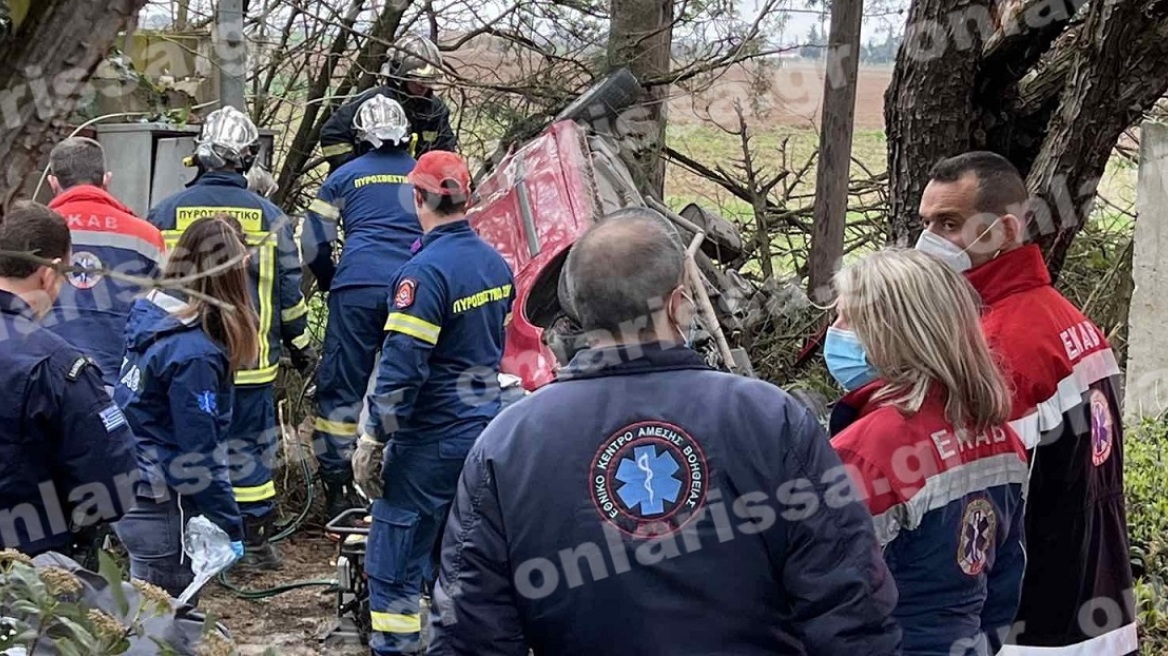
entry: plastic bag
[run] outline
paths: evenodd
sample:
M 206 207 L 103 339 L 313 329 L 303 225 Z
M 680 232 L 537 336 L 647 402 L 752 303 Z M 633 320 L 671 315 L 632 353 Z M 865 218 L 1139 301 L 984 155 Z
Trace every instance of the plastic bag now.
M 220 528 L 202 515 L 191 518 L 188 522 L 183 537 L 183 547 L 186 555 L 190 560 L 194 579 L 178 598 L 181 603 L 188 603 L 200 589 L 217 574 L 231 565 L 236 558 L 229 536 Z

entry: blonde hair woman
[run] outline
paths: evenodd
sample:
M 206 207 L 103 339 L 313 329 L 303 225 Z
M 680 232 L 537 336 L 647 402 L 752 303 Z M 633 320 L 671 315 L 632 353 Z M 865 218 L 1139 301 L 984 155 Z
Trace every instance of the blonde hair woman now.
M 976 295 L 964 278 L 933 256 L 913 250 L 886 250 L 872 255 L 836 274 L 839 318 L 830 331 L 824 351 L 832 374 L 852 388 L 833 411 L 833 444 L 869 506 L 884 556 L 900 592 L 895 616 L 904 630 L 904 655 L 995 654 L 1016 612 L 1023 571 L 1023 492 L 1028 473 L 1025 448 L 1007 424 L 1011 395 L 981 332 Z

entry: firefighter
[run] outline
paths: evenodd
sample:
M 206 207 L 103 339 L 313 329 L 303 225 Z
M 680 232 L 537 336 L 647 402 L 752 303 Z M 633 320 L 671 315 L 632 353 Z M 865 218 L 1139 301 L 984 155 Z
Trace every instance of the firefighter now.
M 358 422 L 369 379 L 374 369 L 388 313 L 387 298 L 397 270 L 411 257 L 411 247 L 422 234 L 407 177 L 416 162 L 407 151 L 410 129 L 401 105 L 385 96 L 376 94 L 362 105 L 353 120 L 360 140 L 372 149 L 334 171 L 325 182 L 311 206 L 302 236 L 302 252 L 322 291 L 328 292 L 329 319 L 324 344 L 324 357 L 318 373 L 316 398 L 318 407 L 314 438 L 330 517 L 361 503 L 351 494 L 352 470 L 349 458 L 358 434 Z M 338 227 L 344 231 L 344 249 L 338 266 L 334 265 L 333 254 Z
M 163 237 L 157 228 L 136 216 L 107 190 L 112 176 L 107 170 L 102 146 L 91 138 L 73 137 L 63 141 L 51 150 L 49 184 L 56 195 L 48 206 L 67 220 L 72 233 L 73 264 L 88 269 L 112 269 L 124 274 L 150 278 L 158 275 L 164 248 Z M 124 329 L 134 300 L 140 293 L 140 287 L 126 280 L 90 271 L 71 272 L 46 326 L 96 361 L 106 386 L 112 390 L 116 384 L 124 352 Z
M 436 45 L 424 37 L 408 35 L 390 47 L 390 58 L 379 70 L 380 85 L 362 94 L 336 111 L 322 127 L 320 140 L 322 151 L 333 171 L 359 154 L 362 147 L 353 123 L 356 113 L 366 100 L 377 95 L 382 95 L 401 103 L 413 132 L 411 139 L 411 152 L 415 157 L 433 150 L 457 151 L 457 139 L 450 125 L 450 111 L 444 101 L 436 95 L 433 88 L 442 78 L 442 57 Z
M 967 277 L 987 308 L 982 322 L 987 337 L 1010 376 L 1014 392 L 1011 425 L 1031 452 L 1032 466 L 1026 508 L 1027 558 L 1034 565 L 1025 572 L 1011 653 L 1122 655 L 1138 653 L 1136 618 L 1130 601 L 1133 588 L 1123 486 L 1123 425 L 1120 409 L 1121 370 L 1103 332 L 1055 289 L 1038 245 L 1026 243 L 1028 224 L 1033 217 L 1026 186 L 1017 169 L 1006 158 L 990 152 L 971 152 L 941 161 L 932 170 L 918 209 L 924 226 L 916 248 L 938 256 Z
M 269 541 L 275 521 L 275 491 L 271 469 L 279 443 L 274 390 L 283 345 L 288 347 L 293 365 L 302 372 L 310 371 L 316 358 L 306 331 L 308 309 L 301 293 L 301 271 L 293 224 L 275 205 L 248 189 L 245 174 L 254 161 L 259 139 L 258 129 L 246 115 L 230 106 L 211 113 L 202 126 L 195 157 L 201 173 L 186 189 L 165 199 L 149 213 L 148 220 L 162 231 L 169 244 L 174 242 L 196 219 L 226 213 L 238 219 L 253 252 L 249 271 L 252 299 L 258 314 L 260 345 L 258 363 L 235 372 L 235 392 L 229 443 L 232 453 L 231 481 L 244 519 L 246 553 L 242 565 L 270 569 L 281 567 L 281 560 Z
M 369 419 L 352 460 L 356 480 L 374 501 L 365 565 L 369 583 L 373 652 L 378 655 L 413 653 L 419 649 L 420 631 L 419 606 L 423 582 L 432 576 L 433 556 L 465 457 L 475 439 L 500 408 L 498 373 L 504 347 L 504 331 L 514 297 L 513 275 L 503 258 L 475 234 L 463 214 L 470 191 L 470 177 L 462 158 L 449 152 L 432 152 L 422 156 L 409 177 L 424 234 L 421 248 L 396 276 L 376 386 L 369 398 Z
M 0 255 L 0 385 L 5 392 L 0 398 L 0 545 L 34 556 L 50 550 L 73 555 L 74 532 L 117 519 L 128 509 L 121 504 L 131 497 L 137 474 L 132 435 L 125 417 L 106 392 L 95 362 L 69 345 L 63 338 L 41 327 L 38 322 L 49 311 L 65 279 L 57 269 L 17 257 Z M 17 203 L 0 224 L 0 252 L 33 253 L 46 261 L 67 263 L 70 258 L 70 231 L 64 219 L 42 205 Z
M 440 580 L 433 593 L 430 654 L 477 656 L 632 654 L 814 654 L 899 655 L 900 631 L 890 616 L 897 594 L 877 548 L 871 521 L 813 415 L 781 390 L 764 382 L 709 369 L 702 356 L 688 347 L 696 315 L 683 278 L 684 253 L 662 216 L 635 208 L 607 217 L 576 242 L 565 265 L 569 294 L 592 347 L 577 354 L 555 382 L 503 412 L 480 437 L 468 457 L 444 537 Z

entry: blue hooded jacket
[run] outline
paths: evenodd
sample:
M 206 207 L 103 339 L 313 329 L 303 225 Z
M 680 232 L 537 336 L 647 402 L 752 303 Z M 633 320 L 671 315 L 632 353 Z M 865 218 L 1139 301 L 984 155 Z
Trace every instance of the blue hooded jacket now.
M 175 316 L 187 307 L 184 301 L 156 290 L 134 304 L 127 327 L 126 358 L 115 393 L 115 400 L 123 410 L 137 439 L 136 453 L 143 479 L 137 490 L 137 495 L 161 501 L 176 493 L 192 502 L 198 512 L 226 531 L 233 542 L 243 540 L 240 515 L 229 478 L 226 440 L 234 401 L 232 379 L 227 353 L 202 328 L 197 317 L 186 319 Z

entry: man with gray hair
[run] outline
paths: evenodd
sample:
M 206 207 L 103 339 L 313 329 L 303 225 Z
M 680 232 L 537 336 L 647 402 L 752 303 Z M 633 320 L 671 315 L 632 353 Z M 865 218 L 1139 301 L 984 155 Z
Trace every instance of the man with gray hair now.
M 685 346 L 696 314 L 685 283 L 682 250 L 662 216 L 639 208 L 609 216 L 578 240 L 565 265 L 571 306 L 588 335 L 589 349 L 579 352 L 554 383 L 501 413 L 479 438 L 467 458 L 444 538 L 440 578 L 434 594 L 431 653 L 488 655 L 642 653 L 759 655 L 785 653 L 889 655 L 900 652 L 901 635 L 891 616 L 897 594 L 879 552 L 869 516 L 815 417 L 781 390 L 764 382 L 709 369 L 700 355 Z
M 163 237 L 158 229 L 136 216 L 107 190 L 113 175 L 107 169 L 102 145 L 90 138 L 72 137 L 61 142 L 51 151 L 48 181 L 55 197 L 48 206 L 67 220 L 72 236 L 72 265 L 80 269 L 67 274 L 67 281 L 45 325 L 95 362 L 108 389 L 115 386 L 124 352 L 124 328 L 134 299 L 142 290 L 141 286 L 107 275 L 109 270 L 150 279 L 158 274 L 164 249 Z

